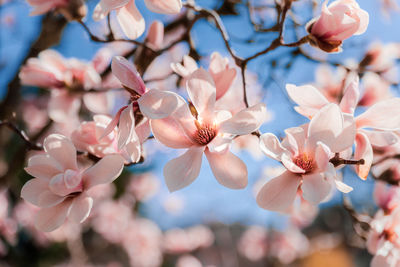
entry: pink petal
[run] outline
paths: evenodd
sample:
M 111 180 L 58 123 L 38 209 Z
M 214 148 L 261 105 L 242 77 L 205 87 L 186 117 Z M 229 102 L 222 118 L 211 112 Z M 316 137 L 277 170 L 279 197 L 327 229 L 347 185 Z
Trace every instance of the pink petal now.
M 181 0 L 145 0 L 145 3 L 148 9 L 152 11 L 152 12 L 164 14 L 178 14 L 182 8 L 182 4 Z
M 42 179 L 34 178 L 25 183 L 21 190 L 21 196 L 24 200 L 29 202 L 37 206 L 38 206 L 39 195 L 45 191 L 48 191 L 48 182 Z
M 200 171 L 204 147 L 192 146 L 194 147 L 189 148 L 185 153 L 177 158 L 171 160 L 165 165 L 164 170 L 165 181 L 168 188 L 170 192 L 173 192 L 183 188 L 191 184 L 198 176 Z
M 359 99 L 360 94 L 358 86 L 359 86 L 359 80 L 358 76 L 355 76 L 354 81 L 352 81 L 346 89 L 344 93 L 344 95 L 340 103 L 340 107 L 342 111 L 343 112 L 351 114 L 354 114 L 354 112 L 357 106 Z
M 335 179 L 335 181 L 334 179 L 336 187 L 340 192 L 344 193 L 348 193 L 354 190 L 353 189 L 351 186 L 350 186 L 346 184 L 339 180 Z
M 28 165 L 25 169 L 26 172 L 35 177 L 43 179 L 50 179 L 55 175 L 63 171 L 63 169 L 61 165 L 51 157 L 48 155 L 36 155 L 29 158 Z
M 107 155 L 98 162 L 95 165 L 84 171 L 82 175 L 84 186 L 84 190 L 88 190 L 94 186 L 101 184 L 105 184 L 112 183 L 121 173 L 123 169 L 124 165 L 124 159 L 119 155 Z
M 214 112 L 214 108 L 216 100 L 216 90 L 214 82 L 212 78 L 209 73 L 202 68 L 200 68 L 191 74 L 187 82 L 187 90 L 188 94 L 200 117 L 207 122 L 211 123 Z
M 310 109 L 311 108 L 316 110 L 320 109 L 329 103 L 329 102 L 320 92 L 320 91 L 313 86 L 309 85 L 300 86 L 296 86 L 292 84 L 287 84 L 286 87 L 287 92 L 289 96 L 296 104 L 300 106 L 300 108 L 306 108 Z
M 115 128 L 117 126 L 120 119 L 121 114 L 125 109 L 129 107 L 130 106 L 124 106 L 118 111 L 112 120 L 111 120 L 102 134 L 99 139 L 101 140 L 102 139 L 111 133 Z
M 395 130 L 400 128 L 400 116 L 394 116 L 389 114 L 400 114 L 400 98 L 393 98 L 385 100 L 378 102 L 372 106 L 366 111 L 356 118 L 357 128 L 366 128 L 370 127 L 375 129 L 386 130 Z
M 44 208 L 39 210 L 35 217 L 35 226 L 40 230 L 46 232 L 50 232 L 56 229 L 62 225 L 65 221 L 69 212 L 72 202 L 72 200 L 67 200 L 55 206 L 48 208 Z
M 136 133 L 139 139 L 140 144 L 141 143 L 144 143 L 145 140 L 147 140 L 151 133 L 150 122 L 150 120 L 146 118 L 143 118 L 142 121 L 137 124 L 135 128 Z
M 233 189 L 241 189 L 246 187 L 248 183 L 248 173 L 247 168 L 243 161 L 229 151 L 222 153 L 210 152 L 208 149 L 204 152 L 208 160 L 213 173 L 219 183 L 224 186 Z
M 356 165 L 356 171 L 358 175 L 361 179 L 366 180 L 370 170 L 371 164 L 372 166 L 373 156 L 373 151 L 372 147 L 368 138 L 364 133 L 360 132 L 358 132 L 356 136 L 356 145 L 355 152 L 354 156 L 355 160 L 363 159 L 365 160 L 365 164 L 361 165 Z
M 215 83 L 216 89 L 216 100 L 217 100 L 224 96 L 225 94 L 230 88 L 235 80 L 237 74 L 236 69 L 227 69 L 227 70 L 214 74 L 212 74 Z
M 270 133 L 264 133 L 260 138 L 260 147 L 261 149 L 267 156 L 279 161 L 281 161 L 281 159 L 282 155 L 286 152 L 288 152 L 280 143 L 277 137 L 274 135 Z
M 145 27 L 145 21 L 136 6 L 134 0 L 131 0 L 124 6 L 118 9 L 117 10 L 117 19 L 124 33 L 127 37 L 131 39 L 135 39 L 139 37 L 144 33 Z
M 329 160 L 330 160 L 332 156 L 332 152 L 330 150 L 327 146 L 320 142 L 318 142 L 317 145 L 315 154 L 315 158 L 318 168 L 321 172 L 323 172 L 328 169 L 328 164 L 330 164 Z
M 265 104 L 261 103 L 245 109 L 237 113 L 231 118 L 221 123 L 220 127 L 220 131 L 223 132 L 238 135 L 242 135 L 249 134 L 257 130 L 262 124 L 265 120 L 266 116 L 266 108 Z
M 39 195 L 38 202 L 38 207 L 47 208 L 55 206 L 59 204 L 65 200 L 66 198 L 67 197 L 57 195 L 53 193 L 48 190 L 46 190 Z
M 151 119 L 161 119 L 171 115 L 179 106 L 187 105 L 185 101 L 182 97 L 175 93 L 167 91 L 163 91 L 156 89 L 152 89 L 140 97 L 138 101 L 141 112 L 147 117 Z
M 298 188 L 302 179 L 298 176 L 286 170 L 285 172 L 269 181 L 261 188 L 257 195 L 257 203 L 261 208 L 274 211 L 286 212 L 290 208 L 294 201 L 296 197 Z
M 333 152 L 341 152 L 333 150 L 337 141 L 337 137 L 342 133 L 343 127 L 343 117 L 339 107 L 335 104 L 328 104 L 323 108 L 314 116 L 310 122 L 308 129 L 308 146 L 311 151 L 315 148 L 317 142 L 319 141 L 323 143 L 329 147 Z
M 304 199 L 315 205 L 318 204 L 324 200 L 328 197 L 331 191 L 332 187 L 332 185 L 328 180 L 322 173 L 315 173 L 313 174 L 305 175 L 301 176 L 303 177 L 303 183 L 301 187 L 303 194 Z
M 141 144 L 139 141 L 139 139 L 134 140 L 136 141 L 132 141 L 132 140 L 127 143 L 123 151 L 121 151 L 121 155 L 123 155 L 127 160 L 127 162 L 137 162 L 140 160 L 142 152 L 141 151 Z
M 164 26 L 162 22 L 157 20 L 155 20 L 150 26 L 147 37 L 147 41 L 151 44 L 156 48 L 159 49 L 161 48 L 163 44 L 164 34 Z
M 367 136 L 370 142 L 373 146 L 382 147 L 393 145 L 399 141 L 399 136 L 397 136 L 394 132 L 386 131 L 375 131 L 359 130 Z
M 113 75 L 115 75 L 122 84 L 138 93 L 139 95 L 143 95 L 146 91 L 146 87 L 140 75 L 133 64 L 123 57 L 119 56 L 115 56 L 112 60 L 112 64 L 111 66 Z
M 126 109 L 122 111 L 119 122 L 118 141 L 118 149 L 121 150 L 128 142 L 138 140 L 138 138 L 135 132 L 135 119 L 134 117 L 132 105 L 128 105 L 130 106 Z
M 286 153 L 284 153 L 283 155 L 282 153 L 281 160 L 282 164 L 290 171 L 294 173 L 300 174 L 305 173 L 305 170 L 298 166 L 294 163 L 292 158 Z
M 46 152 L 63 167 L 64 170 L 70 169 L 74 170 L 77 169 L 76 150 L 72 142 L 64 136 L 59 134 L 50 134 L 44 141 L 43 145 Z
M 187 148 L 193 145 L 193 142 L 189 139 L 180 125 L 175 119 L 171 118 L 164 118 L 166 119 L 151 120 L 151 126 L 154 137 L 160 142 L 165 145 L 172 148 Z
M 93 199 L 84 194 L 82 194 L 79 196 L 74 198 L 71 207 L 70 212 L 68 218 L 77 223 L 81 223 L 87 219 L 93 206 Z
M 124 6 L 131 0 L 101 0 L 96 6 L 93 15 L 93 20 L 97 21 L 102 19 L 105 18 L 110 11 Z

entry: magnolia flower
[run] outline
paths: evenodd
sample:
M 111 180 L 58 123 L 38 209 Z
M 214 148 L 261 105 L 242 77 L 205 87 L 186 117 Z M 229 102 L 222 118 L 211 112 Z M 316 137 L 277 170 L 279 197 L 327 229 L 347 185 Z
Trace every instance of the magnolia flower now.
M 247 184 L 247 168 L 241 160 L 229 151 L 229 146 L 234 136 L 249 134 L 257 130 L 263 122 L 266 110 L 264 104 L 259 104 L 243 110 L 232 116 L 227 110 L 215 110 L 216 94 L 216 87 L 211 75 L 203 69 L 199 69 L 192 74 L 187 82 L 187 91 L 193 106 L 189 107 L 183 98 L 173 92 L 164 92 L 154 89 L 141 97 L 138 101 L 142 113 L 151 119 L 150 123 L 154 137 L 163 144 L 172 148 L 187 148 L 188 150 L 181 156 L 168 162 L 163 170 L 167 186 L 172 192 L 190 185 L 198 176 L 201 168 L 202 156 L 204 151 L 212 170 L 218 182 L 227 187 L 235 189 L 244 188 Z M 174 108 L 172 112 L 166 112 L 172 108 Z
M 214 52 L 211 56 L 211 58 L 208 72 L 209 72 L 213 79 L 216 89 L 216 100 L 218 100 L 224 96 L 235 80 L 236 76 L 236 69 L 229 66 L 229 62 L 228 58 L 223 58 L 218 52 Z M 183 65 L 180 63 L 171 63 L 171 67 L 173 71 L 179 75 L 184 78 L 184 85 L 187 78 L 197 70 L 198 68 L 197 64 L 195 60 L 189 56 L 185 55 L 183 58 Z
M 342 41 L 354 35 L 360 35 L 366 31 L 369 21 L 369 16 L 367 12 L 361 9 L 355 0 L 336 0 L 327 7 L 327 0 L 322 5 L 322 12 L 320 17 L 314 19 L 309 22 L 306 27 L 308 32 L 310 33 L 311 43 L 326 52 L 340 52 Z
M 400 232 L 400 210 L 398 209 L 390 215 L 386 216 L 379 212 L 375 216 L 373 220 L 370 224 L 371 228 L 367 238 L 367 248 L 370 253 L 374 255 L 371 263 L 371 267 L 382 267 L 399 266 L 400 262 L 400 238 L 399 240 Z
M 19 76 L 23 85 L 34 86 L 51 89 L 51 95 L 48 107 L 49 115 L 54 121 L 61 123 L 68 121 L 72 117 L 78 114 L 81 104 L 81 95 L 77 92 L 86 91 L 92 89 L 98 89 L 102 87 L 102 79 L 99 73 L 105 68 L 104 64 L 100 63 L 96 54 L 94 62 L 84 62 L 74 58 L 67 59 L 54 50 L 45 50 L 39 54 L 38 58 L 30 58 L 20 71 Z M 95 95 L 91 94 L 87 94 L 83 98 L 85 105 L 89 108 L 96 106 L 92 111 L 107 111 L 110 107 L 113 101 L 112 96 L 106 93 L 96 93 Z M 100 102 L 103 108 L 98 108 Z M 92 104 L 95 101 L 97 105 Z M 103 66 L 100 69 L 99 65 Z
M 364 159 L 365 163 L 361 165 L 356 165 L 356 171 L 360 178 L 366 180 L 373 160 L 373 152 L 372 145 L 379 147 L 383 147 L 391 145 L 397 142 L 398 138 L 393 131 L 399 129 L 400 125 L 400 116 L 388 116 L 388 114 L 396 114 L 400 113 L 400 98 L 390 98 L 376 103 L 363 113 L 354 118 L 355 122 L 357 135 L 355 139 L 356 147 L 354 156 L 356 160 L 360 159 Z M 310 118 L 314 116 L 319 109 L 329 104 L 329 102 L 315 87 L 308 85 L 298 87 L 294 85 L 288 84 L 286 88 L 289 96 L 293 101 L 299 105 L 294 109 L 299 113 Z M 348 84 L 339 105 L 346 118 L 352 119 L 359 100 L 358 76 Z
M 86 16 L 87 8 L 83 0 L 27 0 L 28 4 L 34 8 L 30 14 L 31 16 L 44 14 L 52 10 L 56 10 L 64 15 L 63 16 L 69 20 L 77 20 L 81 19 Z
M 363 95 L 358 104 L 361 106 L 370 106 L 380 101 L 388 99 L 392 97 L 390 90 L 390 84 L 383 79 L 377 74 L 373 72 L 368 72 L 364 74 L 362 81 L 364 82 L 362 83 L 364 90 Z
M 119 176 L 122 171 L 124 165 L 123 158 L 118 155 L 110 155 L 106 156 L 90 168 L 80 168 L 77 163 L 76 156 L 76 150 L 72 142 L 62 135 L 52 134 L 45 139 L 44 144 L 45 153 L 31 157 L 25 170 L 35 178 L 28 181 L 23 187 L 21 193 L 21 197 L 27 201 L 41 208 L 36 215 L 35 222 L 36 227 L 43 231 L 53 231 L 63 224 L 66 218 L 78 223 L 82 223 L 88 217 L 93 205 L 93 200 L 90 196 L 90 189 L 97 185 L 110 183 Z
M 141 36 L 145 29 L 145 23 L 144 19 L 137 8 L 135 4 L 135 0 L 117 0 L 113 1 L 105 0 L 101 0 L 95 8 L 93 15 L 93 19 L 96 21 L 100 20 L 106 17 L 109 12 L 116 9 L 116 16 L 119 23 L 123 31 L 127 37 L 131 39 L 135 39 Z M 145 0 L 145 3 L 148 9 L 155 13 L 170 14 L 178 14 L 182 8 L 182 4 L 181 0 Z
M 135 113 L 138 109 L 136 100 L 142 95 L 147 93 L 148 91 L 142 79 L 134 66 L 124 58 L 119 56 L 115 56 L 112 61 L 112 72 L 114 75 L 119 80 L 121 84 L 131 95 L 132 102 L 128 105 L 121 108 L 113 119 L 108 124 L 100 138 L 101 139 L 112 133 L 118 124 L 118 149 L 121 150 L 132 142 L 132 140 L 137 140 L 136 134 L 139 136 L 140 143 L 143 143 L 146 138 L 150 135 L 150 126 L 147 118 L 142 118 L 141 122 L 136 125 Z
M 126 163 L 137 162 L 140 160 L 141 154 L 141 141 L 134 130 L 127 142 L 119 145 L 118 142 L 121 138 L 117 138 L 125 133 L 123 130 L 119 130 L 118 127 L 114 128 L 110 134 L 101 138 L 106 128 L 110 123 L 112 119 L 110 117 L 102 115 L 95 115 L 92 122 L 82 122 L 79 128 L 74 131 L 71 136 L 71 139 L 78 150 L 82 151 L 86 151 L 98 157 L 102 158 L 107 155 L 112 154 L 119 154 L 124 158 Z M 124 125 L 124 120 L 127 120 L 129 116 L 129 112 L 133 113 L 128 107 L 128 113 L 124 113 L 121 117 L 122 125 Z
M 334 187 L 343 192 L 348 193 L 353 189 L 337 179 L 334 165 L 330 161 L 334 154 L 344 150 L 351 146 L 354 141 L 355 131 L 351 131 L 353 123 L 346 121 L 338 106 L 334 104 L 330 104 L 323 108 L 313 117 L 308 125 L 292 128 L 286 130 L 286 136 L 281 143 L 276 136 L 270 133 L 264 134 L 261 137 L 260 144 L 263 151 L 267 156 L 279 161 L 285 166 L 287 170 L 279 176 L 269 181 L 262 187 L 257 196 L 257 202 L 259 206 L 265 209 L 276 211 L 287 212 L 292 205 L 296 197 L 298 190 L 301 190 L 303 198 L 313 204 L 317 204 L 326 199 L 330 194 Z

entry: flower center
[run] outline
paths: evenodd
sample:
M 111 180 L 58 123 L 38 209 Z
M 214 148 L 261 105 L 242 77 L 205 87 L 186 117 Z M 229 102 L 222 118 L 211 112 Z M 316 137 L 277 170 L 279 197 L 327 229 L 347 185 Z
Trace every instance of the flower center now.
M 315 168 L 315 166 L 314 159 L 306 154 L 307 153 L 304 153 L 297 156 L 293 159 L 293 161 L 297 166 L 301 168 L 307 173 L 308 173 L 314 170 Z
M 193 141 L 199 145 L 203 146 L 208 144 L 214 139 L 217 134 L 217 130 L 215 126 L 213 125 L 205 124 L 201 124 L 197 121 L 195 121 L 195 122 L 197 129 L 196 133 L 193 136 Z
M 396 232 L 391 228 L 387 228 L 389 229 L 385 229 L 382 233 L 381 236 L 384 237 L 385 240 L 389 240 L 388 241 L 393 243 L 397 241 L 395 240 L 398 240 L 398 236 Z

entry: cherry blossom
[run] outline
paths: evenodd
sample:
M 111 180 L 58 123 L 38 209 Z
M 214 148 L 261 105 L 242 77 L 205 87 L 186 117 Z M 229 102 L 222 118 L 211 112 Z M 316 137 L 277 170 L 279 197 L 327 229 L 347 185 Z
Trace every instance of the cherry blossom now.
M 66 218 L 78 223 L 82 222 L 88 217 L 93 205 L 93 200 L 90 196 L 90 189 L 97 185 L 110 183 L 119 176 L 123 168 L 123 158 L 118 155 L 108 155 L 92 166 L 88 168 L 79 168 L 76 158 L 76 150 L 72 142 L 62 135 L 52 134 L 45 139 L 44 144 L 45 153 L 31 157 L 25 170 L 35 178 L 28 181 L 22 189 L 21 194 L 22 198 L 40 208 L 35 218 L 35 224 L 37 228 L 43 231 L 53 231 L 63 224 Z
M 191 184 L 199 176 L 203 151 L 206 155 L 217 181 L 224 186 L 235 189 L 244 188 L 247 184 L 247 168 L 241 160 L 229 151 L 229 145 L 232 141 L 234 136 L 248 134 L 257 130 L 262 123 L 266 110 L 264 104 L 258 104 L 237 113 L 232 117 L 228 111 L 215 110 L 216 94 L 216 87 L 210 74 L 202 68 L 193 73 L 187 81 L 187 91 L 193 105 L 189 107 L 183 98 L 173 92 L 162 92 L 158 90 L 150 90 L 147 94 L 142 96 L 138 101 L 141 111 L 149 118 L 153 134 L 158 141 L 171 148 L 189 148 L 184 154 L 179 157 L 168 162 L 164 168 L 165 181 L 170 191 L 175 191 Z M 165 112 L 171 107 L 177 107 L 172 113 Z M 170 99 L 166 99 L 166 94 Z
M 100 20 L 106 17 L 112 10 L 116 10 L 116 16 L 120 26 L 127 37 L 131 39 L 135 39 L 141 36 L 145 29 L 145 23 L 144 19 L 141 14 L 137 8 L 134 0 L 116 0 L 118 1 L 101 0 L 96 6 L 93 15 L 93 19 L 96 21 Z M 181 0 L 145 0 L 146 7 L 153 12 L 165 14 L 177 14 L 181 11 L 182 5 Z

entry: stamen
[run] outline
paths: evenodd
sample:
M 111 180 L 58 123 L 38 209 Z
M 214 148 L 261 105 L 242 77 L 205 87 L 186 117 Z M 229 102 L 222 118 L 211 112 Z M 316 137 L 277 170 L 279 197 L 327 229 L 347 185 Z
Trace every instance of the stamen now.
M 203 125 L 201 125 L 196 119 L 195 123 L 197 130 L 193 137 L 192 137 L 194 142 L 202 146 L 209 144 L 215 137 L 217 134 L 217 130 L 215 126 L 207 124 Z
M 295 164 L 304 170 L 308 173 L 314 170 L 315 166 L 315 164 L 313 158 L 309 157 L 307 154 L 303 153 L 294 158 L 293 161 Z

